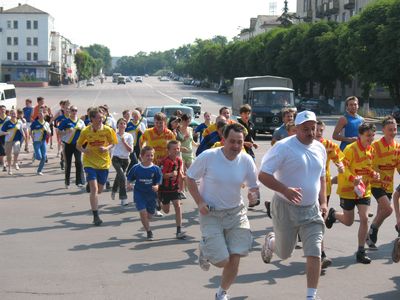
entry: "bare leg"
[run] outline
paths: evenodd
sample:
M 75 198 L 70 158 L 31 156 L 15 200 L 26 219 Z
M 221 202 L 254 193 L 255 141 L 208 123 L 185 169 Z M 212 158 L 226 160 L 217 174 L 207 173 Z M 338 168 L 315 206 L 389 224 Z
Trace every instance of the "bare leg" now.
M 98 185 L 96 180 L 91 180 L 90 182 L 89 180 L 90 190 L 90 203 L 92 211 L 97 211 L 98 209 Z
M 146 232 L 150 230 L 149 220 L 147 211 L 146 210 L 146 209 L 139 211 L 140 215 L 140 217 L 142 224 L 146 231 Z
M 228 290 L 235 280 L 238 272 L 239 264 L 240 260 L 240 256 L 236 254 L 232 254 L 229 258 L 229 261 L 223 268 L 222 276 L 221 281 L 221 288 L 226 291 Z
M 321 270 L 321 261 L 320 257 L 308 256 L 307 259 L 306 263 L 307 281 L 307 288 L 312 288 L 316 289 L 317 288 Z
M 368 230 L 368 212 L 369 206 L 367 205 L 357 205 L 360 222 L 358 233 L 358 245 L 364 247 L 366 241 Z
M 378 201 L 377 213 L 372 223 L 373 224 L 378 228 L 382 225 L 383 221 L 387 218 L 392 214 L 393 210 L 391 206 L 390 202 L 387 196 L 383 196 L 379 198 Z
M 175 211 L 176 226 L 182 227 L 182 216 L 181 205 L 181 201 L 179 200 L 174 200 L 173 203 Z

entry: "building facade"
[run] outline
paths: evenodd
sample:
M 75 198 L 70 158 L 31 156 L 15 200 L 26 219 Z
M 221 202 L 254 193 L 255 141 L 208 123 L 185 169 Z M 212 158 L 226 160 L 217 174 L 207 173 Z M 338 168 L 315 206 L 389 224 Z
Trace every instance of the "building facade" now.
M 250 20 L 250 24 L 249 28 L 246 28 L 242 29 L 238 36 L 238 40 L 246 41 L 253 37 L 258 35 L 269 31 L 279 26 L 280 22 L 277 20 L 280 16 L 262 15 L 258 15 L 257 18 L 251 18 Z
M 77 47 L 60 35 L 54 34 L 54 18 L 45 12 L 26 4 L 20 4 L 16 7 L 6 10 L 0 7 L 0 81 L 4 82 L 17 81 L 42 81 L 54 83 L 62 83 L 64 71 L 72 78 L 76 78 L 76 70 L 72 57 L 75 53 Z M 65 62 L 69 62 L 69 66 L 64 66 Z M 75 70 L 75 74 L 67 73 Z

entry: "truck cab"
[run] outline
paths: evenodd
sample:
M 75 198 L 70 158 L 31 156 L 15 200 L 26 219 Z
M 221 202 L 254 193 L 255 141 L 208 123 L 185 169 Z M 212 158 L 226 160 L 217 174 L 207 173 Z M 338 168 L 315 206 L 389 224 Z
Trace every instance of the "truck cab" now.
M 249 89 L 246 98 L 243 102 L 248 103 L 252 108 L 252 115 L 251 119 L 255 126 L 256 133 L 271 133 L 282 124 L 282 117 L 281 112 L 283 108 L 289 107 L 295 109 L 294 94 L 294 90 L 290 88 L 280 87 L 255 87 Z

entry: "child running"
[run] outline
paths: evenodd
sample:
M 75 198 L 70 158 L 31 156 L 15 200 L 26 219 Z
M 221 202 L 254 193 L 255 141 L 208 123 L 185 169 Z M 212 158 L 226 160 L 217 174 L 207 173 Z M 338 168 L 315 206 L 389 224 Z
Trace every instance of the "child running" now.
M 181 207 L 180 194 L 182 190 L 183 184 L 183 160 L 179 157 L 180 151 L 180 141 L 172 140 L 167 143 L 168 156 L 164 158 L 161 162 L 161 168 L 163 176 L 163 180 L 159 190 L 160 190 L 160 196 L 162 204 L 162 209 L 164 213 L 168 214 L 170 210 L 170 204 L 172 201 L 174 208 L 175 212 L 176 228 L 177 226 L 176 235 L 176 239 L 185 239 L 185 234 L 181 231 L 182 221 L 182 214 Z
M 149 146 L 144 146 L 142 149 L 140 154 L 141 158 L 141 162 L 133 166 L 129 171 L 127 177 L 128 182 L 135 181 L 134 188 L 134 200 L 136 207 L 140 214 L 141 221 L 147 233 L 147 240 L 153 240 L 153 234 L 150 228 L 149 219 L 155 214 L 157 194 L 158 188 L 162 181 L 162 176 L 161 169 L 157 166 L 153 164 L 154 154 L 154 149 Z

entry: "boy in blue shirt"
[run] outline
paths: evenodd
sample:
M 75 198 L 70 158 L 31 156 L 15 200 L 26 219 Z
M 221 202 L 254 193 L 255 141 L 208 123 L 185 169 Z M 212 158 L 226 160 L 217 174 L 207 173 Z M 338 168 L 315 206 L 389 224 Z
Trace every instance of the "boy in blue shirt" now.
M 153 240 L 153 234 L 150 228 L 149 219 L 154 215 L 156 207 L 156 203 L 158 188 L 162 181 L 162 173 L 160 167 L 153 164 L 154 154 L 154 148 L 147 146 L 142 148 L 140 155 L 141 157 L 141 162 L 133 166 L 129 171 L 127 177 L 128 182 L 135 181 L 134 188 L 134 200 L 136 207 L 140 214 L 141 221 L 147 233 L 147 240 Z

